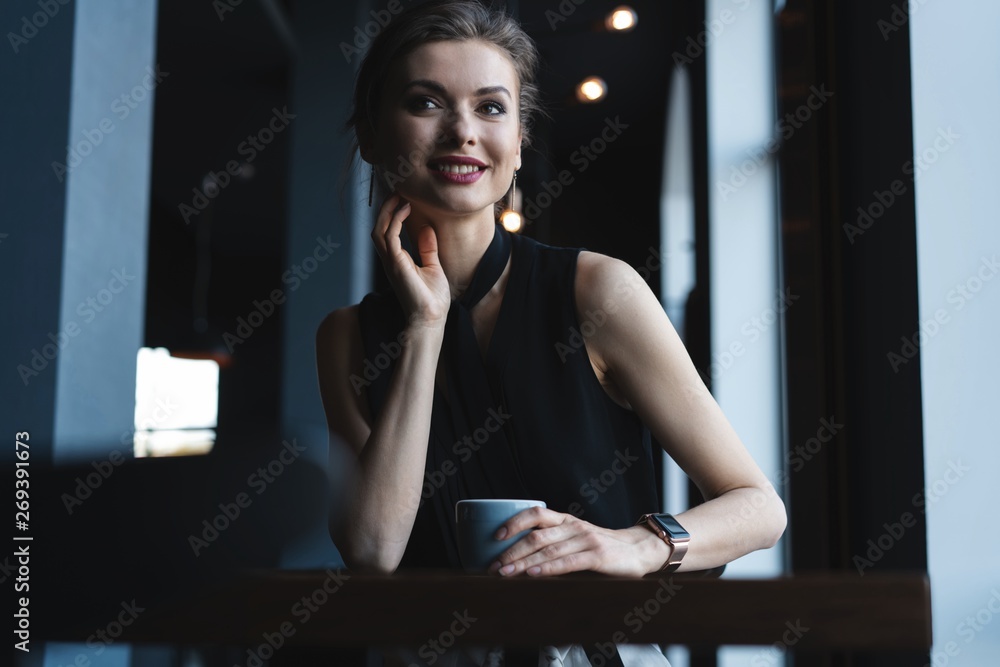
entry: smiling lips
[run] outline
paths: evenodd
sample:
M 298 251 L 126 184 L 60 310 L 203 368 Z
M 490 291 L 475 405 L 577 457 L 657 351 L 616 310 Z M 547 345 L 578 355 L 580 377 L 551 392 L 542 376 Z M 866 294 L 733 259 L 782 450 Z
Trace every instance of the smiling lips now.
M 447 156 L 429 161 L 429 166 L 434 174 L 447 182 L 459 184 L 473 184 L 481 178 L 487 167 L 484 163 L 474 158 L 465 156 Z

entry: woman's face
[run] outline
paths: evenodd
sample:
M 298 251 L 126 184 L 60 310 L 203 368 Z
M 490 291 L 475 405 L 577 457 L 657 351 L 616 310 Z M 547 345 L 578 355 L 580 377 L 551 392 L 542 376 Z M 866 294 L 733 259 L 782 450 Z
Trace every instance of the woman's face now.
M 401 59 L 391 70 L 383 92 L 377 128 L 370 155 L 383 171 L 386 182 L 415 207 L 447 214 L 473 214 L 491 207 L 508 192 L 514 172 L 521 165 L 517 74 L 507 55 L 486 41 L 431 41 Z

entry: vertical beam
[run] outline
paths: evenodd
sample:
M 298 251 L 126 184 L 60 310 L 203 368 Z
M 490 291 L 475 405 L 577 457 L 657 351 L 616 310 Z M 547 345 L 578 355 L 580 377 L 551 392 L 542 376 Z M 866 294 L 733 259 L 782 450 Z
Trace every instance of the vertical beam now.
M 33 2 L 0 2 L 0 25 L 4 27 L 3 54 L 0 58 L 0 88 L 15 98 L 0 106 L 0 128 L 4 157 L 0 162 L 0 204 L 4 215 L 0 224 L 0 276 L 5 289 L 3 295 L 4 326 L 0 327 L 0 354 L 2 358 L 2 399 L 0 406 L 1 421 L 7 429 L 31 432 L 33 462 L 51 461 L 59 348 L 48 336 L 60 332 L 62 262 L 67 193 L 66 184 L 55 177 L 50 162 L 64 162 L 70 122 L 70 97 L 76 3 L 53 7 L 50 13 L 40 12 Z M 30 299 L 19 293 L 30 287 Z
M 899 347 L 900 331 L 916 332 L 918 325 L 915 208 L 912 187 L 896 192 L 891 207 L 878 203 L 877 195 L 905 176 L 905 165 L 913 160 L 909 41 L 907 27 L 885 40 L 877 23 L 892 14 L 896 5 L 889 0 L 811 1 L 788 0 L 783 19 L 782 95 L 785 114 L 808 104 L 809 86 L 824 86 L 833 93 L 808 125 L 785 145 L 782 178 L 785 283 L 802 291 L 801 302 L 789 312 L 787 338 L 790 454 L 803 462 L 798 472 L 793 464 L 789 478 L 792 519 L 792 562 L 794 570 L 841 569 L 862 575 L 873 571 L 926 570 L 926 521 L 912 500 L 924 487 L 919 353 L 896 372 L 887 361 L 887 353 Z M 870 665 L 925 664 L 928 655 L 797 655 L 796 665 Z M 818 448 L 804 446 L 816 438 L 819 415 L 842 425 L 834 439 Z M 907 521 L 904 535 L 897 540 L 885 527 Z M 878 541 L 892 540 L 890 549 L 877 548 Z
M 281 434 L 286 438 L 297 437 L 307 450 L 301 455 L 326 472 L 331 466 L 327 445 L 327 427 L 317 385 L 314 340 L 318 325 L 329 311 L 355 303 L 371 289 L 370 268 L 371 242 L 365 228 L 367 212 L 367 174 L 360 168 L 344 173 L 350 136 L 341 129 L 349 114 L 355 71 L 365 50 L 356 46 L 355 24 L 363 28 L 372 18 L 361 13 L 365 3 L 330 3 L 317 0 L 297 1 L 292 25 L 300 52 L 294 66 L 290 110 L 297 115 L 292 129 L 289 177 L 289 206 L 286 269 L 319 259 L 319 269 L 294 289 L 289 289 L 284 316 Z M 302 542 L 287 546 L 283 566 L 315 567 L 339 559 L 333 549 L 325 523 L 320 521 Z
M 35 460 L 61 463 L 107 456 L 133 426 L 136 352 L 142 343 L 153 94 L 163 77 L 154 64 L 156 5 L 135 0 L 115 0 L 111 2 L 45 3 L 5 3 L 2 18 L 4 26 L 16 26 L 5 41 L 13 53 L 3 59 L 4 90 L 18 90 L 18 104 L 4 105 L 4 145 L 18 160 L 4 160 L 2 181 L 7 218 L 0 249 L 9 284 L 29 287 L 32 298 L 12 298 L 6 310 L 17 327 L 7 327 L 0 335 L 9 400 L 4 402 L 4 422 L 33 434 Z
M 30 432 L 31 464 L 41 465 L 105 459 L 133 429 L 136 355 L 143 335 L 153 94 L 165 77 L 154 65 L 157 3 L 138 0 L 81 0 L 77 2 L 7 2 L 0 7 L 0 23 L 7 32 L 0 67 L 0 89 L 17 93 L 3 108 L 0 130 L 7 159 L 1 161 L 2 206 L 6 216 L 0 228 L 0 269 L 9 292 L 3 306 L 8 319 L 0 332 L 4 395 L 0 413 L 7 429 Z M 80 644 L 51 644 L 35 648 L 20 664 L 61 664 L 92 656 L 93 650 Z M 112 646 L 102 654 L 102 665 L 127 665 L 131 659 L 129 646 Z
M 158 70 L 155 62 L 156 4 L 133 0 L 89 1 L 78 3 L 74 39 L 68 162 L 64 247 L 61 279 L 60 330 L 68 334 L 75 323 L 81 331 L 59 354 L 56 391 L 55 462 L 106 456 L 107 450 L 121 445 L 122 434 L 131 432 L 134 422 L 136 355 L 143 342 L 153 106 L 156 86 L 168 81 L 169 73 Z

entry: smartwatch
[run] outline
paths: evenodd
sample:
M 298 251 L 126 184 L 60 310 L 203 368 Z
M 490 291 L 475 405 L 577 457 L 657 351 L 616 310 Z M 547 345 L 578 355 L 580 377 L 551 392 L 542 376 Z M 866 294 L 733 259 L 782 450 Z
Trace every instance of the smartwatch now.
M 690 539 L 690 535 L 671 514 L 659 513 L 649 513 L 641 516 L 636 524 L 646 526 L 672 547 L 671 555 L 660 571 L 668 573 L 678 569 L 688 549 Z

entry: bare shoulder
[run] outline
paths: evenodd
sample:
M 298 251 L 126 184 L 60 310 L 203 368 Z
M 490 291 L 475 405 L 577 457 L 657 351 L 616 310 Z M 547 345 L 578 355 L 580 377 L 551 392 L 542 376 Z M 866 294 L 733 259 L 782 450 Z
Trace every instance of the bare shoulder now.
M 635 310 L 659 309 L 659 302 L 639 273 L 629 264 L 617 258 L 590 251 L 581 251 L 578 260 L 575 290 L 578 312 L 588 319 L 599 321 L 600 325 L 595 332 L 595 337 L 613 333 L 617 325 L 628 324 L 628 316 L 636 314 Z
M 353 351 L 357 351 L 362 345 L 358 311 L 360 307 L 356 304 L 334 310 L 327 314 L 318 326 L 316 334 L 316 349 L 318 361 L 339 366 L 350 363 L 349 355 Z M 322 375 L 323 368 L 319 368 Z
M 631 403 L 614 379 L 612 368 L 616 349 L 620 347 L 622 342 L 618 330 L 628 320 L 619 316 L 623 297 L 637 288 L 636 281 L 645 284 L 635 270 L 627 263 L 616 258 L 590 251 L 583 250 L 579 252 L 574 288 L 577 316 L 584 338 L 585 348 L 596 376 L 607 394 L 617 403 L 627 409 L 632 409 Z
M 333 338 L 343 337 L 357 333 L 360 341 L 360 330 L 358 313 L 359 304 L 334 309 L 324 317 L 317 330 L 317 343 L 321 340 L 328 341 Z
M 591 306 L 599 306 L 605 300 L 616 294 L 621 294 L 629 288 L 635 289 L 635 281 L 644 282 L 635 270 L 628 263 L 616 258 L 596 252 L 581 250 L 577 262 L 576 290 L 578 299 L 582 297 Z
M 345 441 L 356 453 L 360 453 L 371 431 L 371 420 L 367 404 L 367 397 L 363 384 L 358 381 L 362 374 L 364 352 L 358 314 L 359 306 L 354 305 L 333 310 L 323 319 L 316 331 L 316 348 L 317 370 L 320 392 L 330 432 Z

